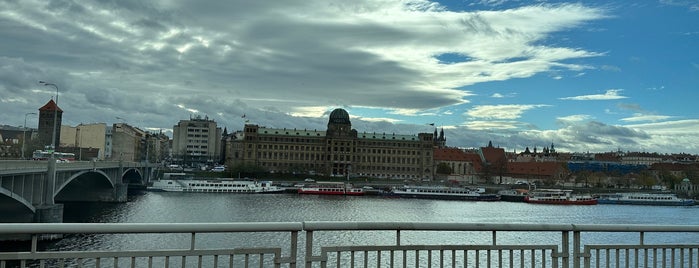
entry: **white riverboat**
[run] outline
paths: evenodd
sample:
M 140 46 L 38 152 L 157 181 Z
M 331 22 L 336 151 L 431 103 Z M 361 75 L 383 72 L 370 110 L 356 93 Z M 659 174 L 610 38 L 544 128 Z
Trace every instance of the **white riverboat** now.
M 214 193 L 280 193 L 284 191 L 284 189 L 280 187 L 272 185 L 272 181 L 241 180 L 231 179 L 194 179 L 190 178 L 184 179 L 176 179 L 173 173 L 171 176 L 164 176 L 168 178 L 154 181 L 152 186 L 147 187 L 147 190 L 153 191 L 172 192 L 191 192 Z
M 446 187 L 440 186 L 405 186 L 392 189 L 388 195 L 393 196 L 407 198 L 437 199 L 448 200 L 482 201 L 496 201 L 500 200 L 500 196 L 495 194 L 489 194 L 485 193 L 485 189 L 481 188 Z
M 529 203 L 538 204 L 548 204 L 571 205 L 596 205 L 598 202 L 598 200 L 592 196 L 588 194 L 573 194 L 573 190 L 555 189 L 538 189 L 530 192 L 525 198 L 525 202 Z
M 616 204 L 639 205 L 675 206 L 690 206 L 695 205 L 695 201 L 692 199 L 683 199 L 678 197 L 674 194 L 666 193 L 648 193 L 633 192 L 629 193 L 600 194 L 598 198 L 598 204 Z

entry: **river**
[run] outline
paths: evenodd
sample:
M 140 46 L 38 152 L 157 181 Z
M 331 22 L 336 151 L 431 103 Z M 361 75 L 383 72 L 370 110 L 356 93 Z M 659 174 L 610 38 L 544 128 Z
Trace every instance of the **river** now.
M 681 207 L 618 205 L 570 206 L 532 204 L 507 202 L 484 202 L 389 198 L 378 196 L 361 196 L 357 197 L 284 194 L 224 194 L 202 193 L 144 192 L 138 195 L 130 195 L 128 203 L 84 203 L 66 204 L 64 222 L 142 223 L 235 222 L 367 221 L 502 223 L 620 224 L 699 224 L 699 206 Z

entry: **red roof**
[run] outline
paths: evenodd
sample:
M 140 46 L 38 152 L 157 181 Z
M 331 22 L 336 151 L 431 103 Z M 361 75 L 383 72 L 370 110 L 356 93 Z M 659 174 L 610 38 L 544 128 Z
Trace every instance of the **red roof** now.
M 40 108 L 39 107 L 39 111 L 56 111 L 63 112 L 57 105 L 52 98 L 49 102 Z
M 438 148 L 434 150 L 434 160 L 439 161 L 468 161 L 469 159 L 466 153 L 459 149 L 455 148 Z
M 486 162 L 491 163 L 496 163 L 500 161 L 506 161 L 506 159 L 505 152 L 503 148 L 489 147 L 481 147 L 481 150 L 486 161 Z

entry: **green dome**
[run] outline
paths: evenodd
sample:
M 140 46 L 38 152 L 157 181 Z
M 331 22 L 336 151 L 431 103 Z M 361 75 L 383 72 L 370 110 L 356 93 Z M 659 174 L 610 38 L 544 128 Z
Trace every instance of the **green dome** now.
M 329 118 L 329 123 L 340 124 L 350 124 L 350 118 L 348 112 L 343 109 L 339 108 L 332 111 Z

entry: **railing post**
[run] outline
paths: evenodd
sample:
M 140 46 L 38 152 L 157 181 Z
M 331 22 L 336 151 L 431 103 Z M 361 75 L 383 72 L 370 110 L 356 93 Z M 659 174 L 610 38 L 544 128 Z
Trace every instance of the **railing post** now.
M 290 256 L 289 261 L 290 259 L 289 266 L 291 268 L 296 268 L 298 249 L 298 231 L 292 231 L 290 240 L 291 242 L 290 252 Z
M 305 267 L 307 268 L 311 268 L 312 264 L 313 248 L 313 231 L 309 230 L 306 230 L 306 234 L 305 257 Z
M 581 255 L 580 251 L 581 241 L 581 235 L 580 231 L 573 231 L 573 240 L 574 238 L 573 245 L 573 260 L 574 268 L 580 268 L 580 262 Z M 587 256 L 584 257 L 587 259 Z
M 569 235 L 569 231 L 562 231 L 562 246 L 561 250 L 560 255 L 562 259 L 562 267 L 564 268 L 568 268 L 570 264 L 570 254 Z

